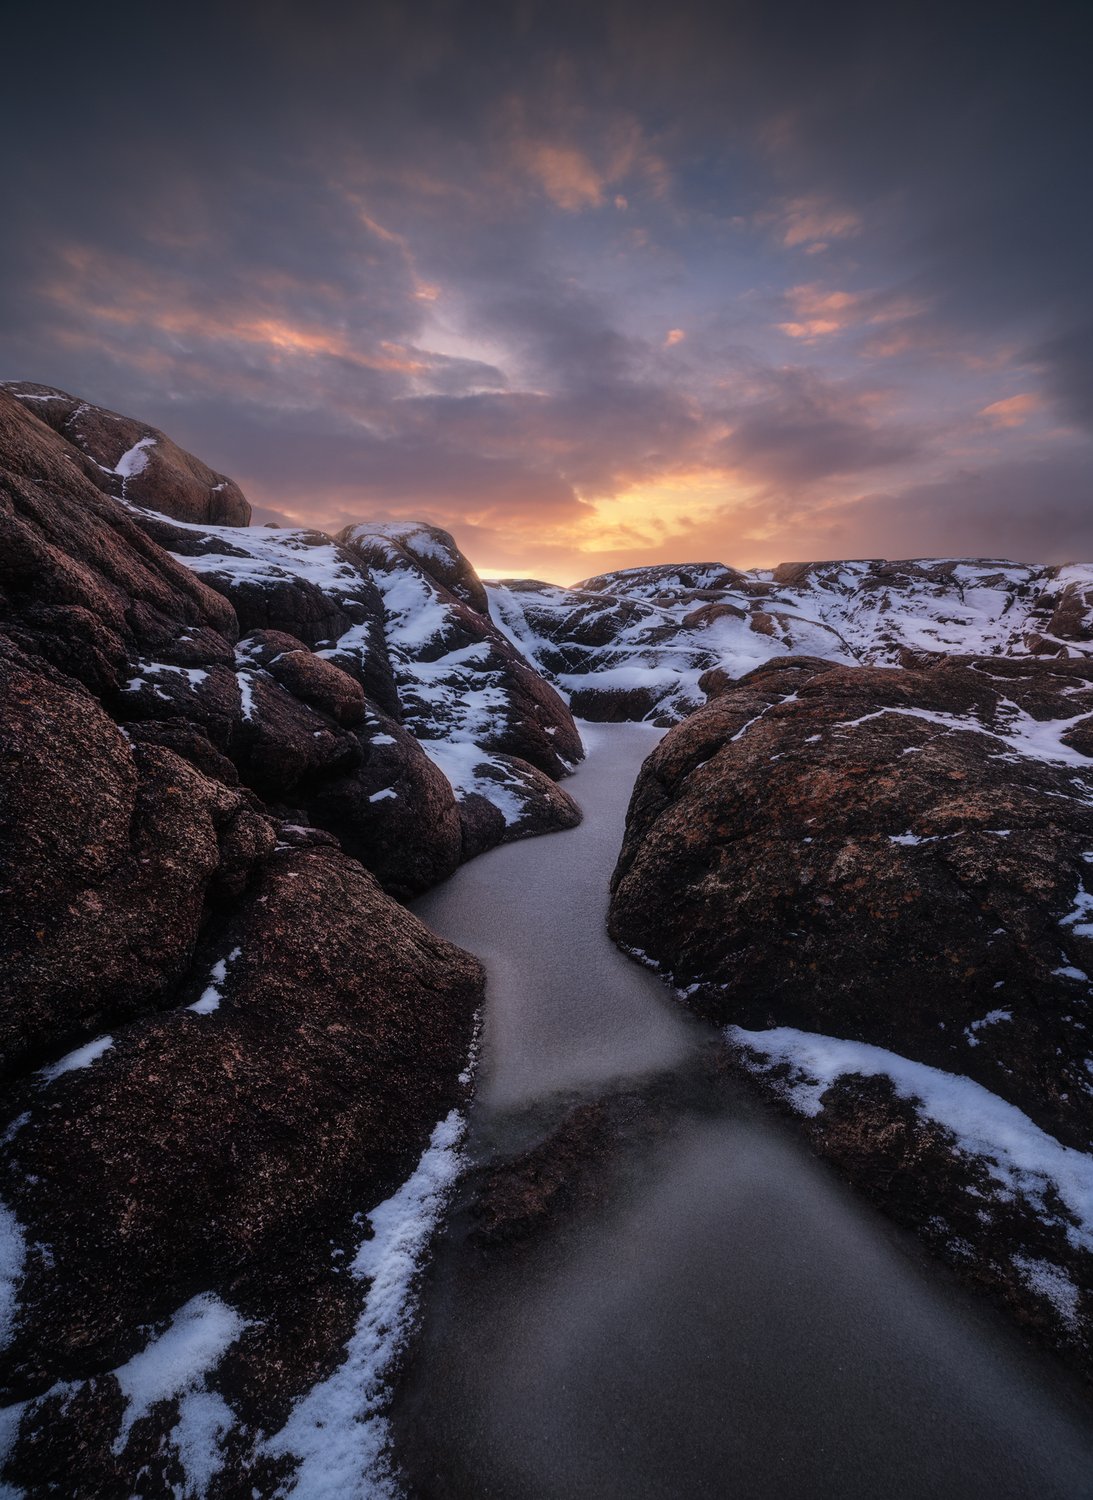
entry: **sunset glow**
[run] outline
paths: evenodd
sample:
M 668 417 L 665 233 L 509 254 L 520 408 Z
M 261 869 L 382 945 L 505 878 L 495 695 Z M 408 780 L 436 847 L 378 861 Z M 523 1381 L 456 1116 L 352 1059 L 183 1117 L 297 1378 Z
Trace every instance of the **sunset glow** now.
M 451 529 L 484 568 L 566 579 L 614 565 L 700 554 L 746 565 L 807 554 L 996 551 L 1040 559 L 1078 555 L 1093 544 L 1087 390 L 1089 280 L 1072 225 L 1061 230 L 1034 168 L 1035 111 L 1015 117 L 1022 59 L 1000 55 L 977 100 L 990 155 L 966 132 L 961 48 L 922 19 L 870 43 L 872 92 L 859 98 L 841 80 L 860 76 L 840 26 L 771 32 L 757 19 L 689 9 L 673 22 L 651 15 L 568 31 L 563 16 L 535 6 L 490 29 L 470 11 L 458 27 L 373 6 L 340 32 L 337 53 L 278 14 L 263 16 L 261 50 L 241 64 L 226 39 L 200 57 L 202 87 L 240 86 L 254 135 L 227 140 L 191 99 L 156 98 L 154 31 L 134 41 L 131 109 L 100 103 L 80 114 L 81 153 L 62 126 L 79 93 L 34 100 L 36 172 L 9 227 L 0 311 L 7 376 L 53 383 L 154 421 L 244 485 L 260 519 L 334 527 L 365 518 L 419 517 Z M 931 75 L 929 106 L 911 81 L 925 59 Z M 92 56 L 107 48 L 109 24 L 85 38 Z M 91 195 L 82 163 L 93 153 L 99 168 Z M 935 142 L 924 174 L 915 141 Z

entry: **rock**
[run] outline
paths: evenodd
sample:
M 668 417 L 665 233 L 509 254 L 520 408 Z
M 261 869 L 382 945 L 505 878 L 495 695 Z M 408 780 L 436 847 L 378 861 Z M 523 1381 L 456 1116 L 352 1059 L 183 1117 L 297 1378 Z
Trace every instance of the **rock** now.
M 434 935 L 382 893 L 362 867 L 334 849 L 286 851 L 267 860 L 213 945 L 223 965 L 215 1011 L 180 1008 L 117 1028 L 102 1055 L 16 1100 L 26 1114 L 0 1156 L 2 1195 L 32 1243 L 50 1246 L 49 1257 L 33 1256 L 21 1291 L 15 1338 L 7 1353 L 6 1398 L 23 1399 L 55 1383 L 115 1367 L 142 1344 L 141 1325 L 174 1310 L 194 1288 L 217 1289 L 242 1270 L 277 1258 L 318 1224 L 345 1225 L 354 1211 L 378 1202 L 408 1173 L 435 1123 L 461 1097 L 456 1075 L 466 1055 L 484 982 L 478 962 Z M 190 999 L 209 981 L 195 972 Z
M 565 703 L 487 616 L 480 614 L 420 568 L 412 555 L 378 529 L 363 525 L 349 528 L 340 534 L 345 545 L 366 564 L 384 601 L 385 630 L 404 722 L 422 741 L 447 740 L 527 761 L 553 779 L 563 776 L 584 755 L 579 735 Z
M 125 660 L 138 656 L 169 663 L 190 655 L 190 636 L 217 641 L 227 652 L 238 631 L 232 607 L 153 543 L 114 500 L 100 492 L 82 473 L 74 450 L 0 389 L 0 619 L 8 633 L 26 631 L 37 653 L 99 692 L 119 681 Z
M 500 844 L 576 826 L 581 821 L 581 810 L 569 794 L 537 768 L 514 756 L 493 755 L 481 759 L 474 768 L 469 785 L 482 789 L 465 791 L 458 804 L 462 833 L 462 857 L 467 860 Z
M 945 655 L 980 653 L 1017 657 L 1034 654 L 1084 657 L 1093 654 L 1093 567 L 1036 567 L 989 559 L 873 561 L 795 563 L 745 573 L 713 563 L 632 569 L 598 576 L 568 589 L 526 580 L 505 580 L 489 589 L 493 614 L 530 659 L 568 695 L 575 712 L 591 718 L 629 717 L 667 723 L 679 722 L 702 703 L 702 680 L 715 671 L 732 680 L 780 654 L 813 655 L 848 664 L 924 666 Z
M 619 939 L 667 965 L 679 986 L 697 986 L 691 1003 L 714 1020 L 752 1027 L 786 1024 L 869 1042 L 975 1078 L 1065 1141 L 1086 1146 L 1093 1120 L 1085 1069 L 1087 1029 L 1076 972 L 1093 972 L 1093 939 L 1068 918 L 1082 898 L 1093 848 L 1093 768 L 1061 741 L 1067 725 L 1093 708 L 1093 666 L 1082 662 L 1009 661 L 1001 680 L 992 662 L 946 661 L 927 672 L 785 664 L 750 674 L 670 733 L 649 758 L 637 784 L 615 879 L 610 922 Z M 1013 1014 L 1005 1025 L 968 1030 L 999 1007 Z
M 363 688 L 357 680 L 328 660 L 317 656 L 301 642 L 281 632 L 261 631 L 239 643 L 237 654 L 250 657 L 268 670 L 271 675 L 295 697 L 311 704 L 343 726 L 360 724 L 366 716 L 366 702 Z
M 478 613 L 488 616 L 489 608 L 486 590 L 470 562 L 460 551 L 452 535 L 438 527 L 418 522 L 386 522 L 346 528 L 341 537 L 342 541 L 360 540 L 364 537 L 389 540 L 414 561 L 432 580 Z
M 1005 1152 L 1016 1138 L 1050 1162 L 1090 1148 L 1093 1107 L 1087 1060 L 1093 1053 L 1088 1001 L 1093 965 L 1093 763 L 1070 744 L 1083 735 L 1093 707 L 1093 663 L 1080 659 L 941 658 L 928 669 L 847 668 L 789 658 L 747 674 L 670 732 L 644 764 L 632 800 L 612 894 L 609 928 L 619 943 L 660 967 L 694 1011 L 724 1027 L 742 1062 L 769 1092 L 803 1114 L 813 1142 L 905 1222 L 913 1224 L 965 1275 L 994 1292 L 1093 1370 L 1093 1260 L 1086 1226 L 1047 1167 L 1007 1174 Z
M 9 648 L 0 657 L 0 691 L 5 744 L 0 765 L 4 859 L 0 924 L 2 1003 L 0 1007 L 0 1068 L 6 1074 L 166 1002 L 190 963 L 209 903 L 239 893 L 254 864 L 274 847 L 274 824 L 251 807 L 242 793 L 207 778 L 169 750 L 154 744 L 130 744 L 85 690 Z
M 389 892 L 404 898 L 417 894 L 452 874 L 464 856 L 459 812 L 450 783 L 412 735 L 373 705 L 356 737 L 362 758 L 351 773 L 328 780 L 308 800 L 308 813 L 316 823 L 336 834 L 343 848 L 366 863 Z
M 251 507 L 233 481 L 213 471 L 172 442 L 158 429 L 76 399 L 54 388 L 23 382 L 10 382 L 1 387 L 92 461 L 100 472 L 99 487 L 132 504 L 148 508 L 183 521 L 245 527 L 250 523 Z

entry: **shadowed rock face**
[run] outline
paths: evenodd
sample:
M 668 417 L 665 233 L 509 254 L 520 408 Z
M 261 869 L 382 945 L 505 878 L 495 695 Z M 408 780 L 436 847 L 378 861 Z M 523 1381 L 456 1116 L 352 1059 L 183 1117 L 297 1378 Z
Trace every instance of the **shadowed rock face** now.
M 850 1053 L 842 1075 L 807 1097 L 793 1091 L 809 1070 L 766 1039 L 776 1027 L 883 1048 L 897 1079 L 902 1058 L 979 1085 L 1064 1146 L 1086 1153 L 1093 1135 L 1092 1034 L 1088 999 L 1092 966 L 1093 764 L 1080 750 L 1093 723 L 1093 665 L 1084 660 L 971 658 L 943 660 L 926 671 L 836 667 L 820 661 L 788 658 L 730 685 L 661 741 L 638 777 L 613 886 L 610 921 L 613 937 L 669 974 L 688 1007 L 724 1026 L 741 1060 L 775 1096 L 797 1101 L 817 1145 L 972 1275 L 1004 1296 L 1087 1362 L 1093 1329 L 1093 1258 L 1070 1210 L 1045 1211 L 1039 1186 L 1009 1193 L 984 1190 L 982 1161 L 887 1079 L 876 1054 Z M 1029 1290 L 1028 1265 L 1059 1269 L 1078 1309 L 1064 1317 Z M 995 1108 L 984 1095 L 964 1092 L 972 1111 Z M 877 1075 L 864 1083 L 850 1075 L 867 1063 Z
M 138 1325 L 175 1308 L 190 1288 L 219 1286 L 265 1257 L 282 1255 L 321 1219 L 336 1225 L 406 1177 L 433 1124 L 460 1096 L 453 1064 L 464 1055 L 482 988 L 478 962 L 434 935 L 383 894 L 369 874 L 334 848 L 282 849 L 264 860 L 253 883 L 203 952 L 206 966 L 175 999 L 197 1002 L 216 956 L 223 965 L 216 1010 L 201 1013 L 180 1006 L 122 1027 L 96 1061 L 15 1095 L 27 1114 L 0 1158 L 3 1197 L 33 1240 L 50 1246 L 50 1256 L 32 1260 L 21 1295 L 17 1337 L 8 1351 L 8 1399 L 119 1363 L 143 1342 Z

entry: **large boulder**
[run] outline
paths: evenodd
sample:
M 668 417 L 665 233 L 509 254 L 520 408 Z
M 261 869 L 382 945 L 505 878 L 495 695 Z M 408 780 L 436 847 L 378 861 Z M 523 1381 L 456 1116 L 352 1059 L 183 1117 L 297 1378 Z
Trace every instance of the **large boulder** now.
M 0 717 L 5 728 L 0 764 L 0 1072 L 6 1074 L 87 1035 L 165 1003 L 188 968 L 210 905 L 240 893 L 256 861 L 274 848 L 274 825 L 237 790 L 205 777 L 171 750 L 155 744 L 132 745 L 81 685 L 33 662 L 0 638 Z
M 460 550 L 451 534 L 438 527 L 419 522 L 386 522 L 348 528 L 348 533 L 358 539 L 364 535 L 391 540 L 437 583 L 475 611 L 488 615 L 489 607 L 486 591 L 473 566 Z
M 745 1066 L 807 1116 L 816 1143 L 954 1260 L 1088 1360 L 1093 1340 L 1093 1200 L 1073 1196 L 1084 1171 L 1093 1187 L 1093 1113 L 1091 995 L 1093 968 L 1093 759 L 1074 746 L 1093 725 L 1093 665 L 1085 660 L 946 658 L 927 670 L 845 668 L 814 660 L 783 660 L 727 686 L 661 742 L 639 774 L 613 884 L 609 926 L 616 940 L 665 972 L 689 1007 L 723 1027 Z
M 0 1193 L 30 1242 L 50 1246 L 49 1256 L 30 1256 L 6 1363 L 9 1400 L 120 1363 L 141 1341 L 140 1325 L 178 1306 L 193 1287 L 214 1288 L 312 1228 L 317 1218 L 344 1221 L 359 1205 L 375 1203 L 408 1173 L 435 1123 L 461 1096 L 456 1078 L 469 1046 L 483 981 L 478 962 L 433 934 L 385 895 L 363 868 L 333 848 L 284 849 L 267 860 L 206 951 L 207 966 L 180 990 L 175 1009 L 116 1028 L 94 1059 L 48 1076 L 15 1101 L 19 1123 L 0 1155 Z M 192 1008 L 209 991 L 213 954 L 221 965 L 203 1006 Z
M 359 524 L 340 533 L 343 544 L 366 564 L 383 600 L 386 636 L 405 724 L 423 741 L 448 740 L 527 761 L 553 779 L 563 776 L 584 754 L 569 708 L 488 615 L 478 612 L 422 568 L 410 552 L 381 529 Z

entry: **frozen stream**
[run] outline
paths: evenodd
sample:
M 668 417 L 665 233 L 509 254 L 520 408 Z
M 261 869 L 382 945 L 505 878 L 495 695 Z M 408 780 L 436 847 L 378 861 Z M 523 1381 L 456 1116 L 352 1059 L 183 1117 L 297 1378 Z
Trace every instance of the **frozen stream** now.
M 687 1081 L 709 1051 L 710 1031 L 685 1016 L 654 977 L 618 954 L 603 930 L 608 886 L 634 776 L 657 733 L 639 725 L 588 727 L 589 759 L 569 785 L 586 814 L 579 829 L 498 849 L 465 867 L 415 908 L 435 929 L 481 956 L 489 970 L 488 1014 L 473 1139 L 480 1155 L 542 1132 L 573 1098 L 674 1087 L 655 1129 L 635 1133 L 602 1165 L 602 1186 L 526 1243 L 482 1249 L 468 1237 L 466 1207 L 453 1213 L 425 1291 L 422 1336 L 393 1414 L 399 1449 L 413 1485 L 422 1496 L 517 1500 L 697 1500 L 701 1497 L 831 1500 L 1093 1497 L 1093 1402 L 993 1309 L 962 1291 L 918 1247 L 851 1194 L 794 1136 L 740 1094 L 688 1101 Z

